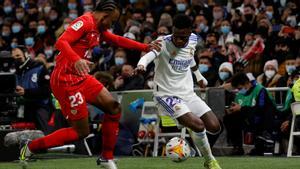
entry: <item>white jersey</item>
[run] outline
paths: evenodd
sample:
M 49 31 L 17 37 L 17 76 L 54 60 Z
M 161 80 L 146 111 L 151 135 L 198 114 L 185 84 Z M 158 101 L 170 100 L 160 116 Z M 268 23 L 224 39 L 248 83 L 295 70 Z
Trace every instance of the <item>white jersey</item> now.
M 171 35 L 164 36 L 157 39 L 162 40 L 162 47 L 160 52 L 156 52 L 156 58 L 154 59 L 155 67 L 154 84 L 155 82 L 154 92 L 154 96 L 176 96 L 182 98 L 186 98 L 195 95 L 194 90 L 194 85 L 191 71 L 191 67 L 195 67 L 196 63 L 194 59 L 194 55 L 198 39 L 197 35 L 191 34 L 188 42 L 186 46 L 182 48 L 175 47 L 171 39 Z

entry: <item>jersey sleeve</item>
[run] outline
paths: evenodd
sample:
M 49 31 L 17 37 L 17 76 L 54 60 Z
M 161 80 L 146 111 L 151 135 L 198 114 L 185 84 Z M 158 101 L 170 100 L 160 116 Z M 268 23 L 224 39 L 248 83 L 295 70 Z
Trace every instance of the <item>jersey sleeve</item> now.
M 115 44 L 120 47 L 128 49 L 136 50 L 140 51 L 144 51 L 148 52 L 149 50 L 149 46 L 146 44 L 141 43 L 121 36 L 119 36 L 109 32 L 110 31 L 104 31 L 103 33 L 102 31 L 103 40 L 109 43 L 111 43 Z
M 82 58 L 72 49 L 71 45 L 75 42 L 79 40 L 85 33 L 90 32 L 88 31 L 92 29 L 92 24 L 87 17 L 82 16 L 75 20 L 67 29 L 58 39 L 55 45 L 56 48 L 65 56 L 72 62 L 75 62 Z

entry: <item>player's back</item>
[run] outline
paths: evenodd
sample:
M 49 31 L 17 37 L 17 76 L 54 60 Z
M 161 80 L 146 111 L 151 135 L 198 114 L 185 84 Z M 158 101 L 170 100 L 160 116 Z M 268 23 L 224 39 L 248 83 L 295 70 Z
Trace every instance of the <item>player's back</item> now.
M 194 58 L 195 49 L 197 42 L 198 38 L 195 34 L 191 34 L 188 42 L 185 47 L 181 48 L 176 48 L 172 42 L 171 35 L 158 38 L 162 40 L 162 47 L 161 52 L 157 53 L 157 57 L 154 61 L 155 65 L 155 72 L 154 81 L 156 85 L 154 91 L 154 95 L 158 96 L 169 95 L 181 97 L 187 97 L 190 95 L 194 94 L 193 85 L 193 80 L 190 68 L 196 65 Z
M 69 43 L 71 48 L 80 58 L 85 59 L 91 59 L 91 49 L 95 46 L 99 44 L 99 33 L 97 29 L 96 23 L 91 13 L 88 12 L 73 21 L 70 25 L 57 41 L 64 40 L 70 40 L 71 42 Z M 80 82 L 86 78 L 79 75 L 76 71 L 74 67 L 74 62 L 70 61 L 69 57 L 75 53 L 71 52 L 59 52 L 56 58 L 56 66 L 53 72 L 51 79 L 52 83 L 58 85 L 73 85 Z M 78 37 L 78 39 L 74 39 L 74 37 Z M 67 46 L 62 46 L 65 47 Z

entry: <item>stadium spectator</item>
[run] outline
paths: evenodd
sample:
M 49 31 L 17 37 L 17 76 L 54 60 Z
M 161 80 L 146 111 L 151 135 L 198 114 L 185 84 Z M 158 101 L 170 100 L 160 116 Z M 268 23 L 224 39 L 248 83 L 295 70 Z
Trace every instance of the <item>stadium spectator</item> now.
M 221 64 L 219 68 L 218 73 L 219 78 L 215 85 L 217 87 L 221 86 L 224 87 L 226 86 L 227 87 L 230 82 L 230 80 L 234 74 L 233 69 L 232 63 L 228 62 L 225 62 Z
M 267 61 L 264 66 L 264 73 L 263 73 L 257 77 L 257 82 L 264 86 L 264 87 L 268 88 L 272 87 L 276 87 L 278 82 L 281 77 L 282 76 L 277 73 L 278 71 L 278 64 L 277 60 L 269 60 L 271 61 Z
M 242 131 L 247 132 L 252 132 L 254 135 L 254 142 L 255 148 L 251 151 L 250 155 L 263 155 L 264 151 L 264 143 L 274 143 L 272 136 L 272 132 L 277 129 L 274 129 L 274 119 L 277 111 L 272 99 L 266 89 L 254 80 L 250 81 L 245 73 L 239 73 L 233 76 L 231 83 L 234 88 L 239 90 L 239 92 L 236 96 L 235 101 L 227 111 L 227 115 L 225 125 L 227 125 L 227 129 L 234 129 L 232 130 L 228 130 L 229 134 L 227 135 L 232 138 L 235 149 L 237 153 L 242 153 L 242 145 L 243 141 L 242 136 Z
M 134 70 L 133 66 L 126 64 L 125 63 L 122 67 L 121 71 L 121 75 L 117 77 L 114 83 L 115 90 L 119 91 L 126 90 L 130 90 L 143 89 L 144 87 L 144 79 L 142 75 L 132 75 L 134 74 Z
M 204 77 L 205 77 L 208 82 L 208 87 L 213 87 L 218 79 L 217 73 L 215 68 L 212 66 L 214 65 L 213 60 L 208 54 L 207 56 L 207 52 L 203 51 L 200 51 L 198 55 L 199 59 L 199 70 Z
M 16 93 L 23 98 L 24 114 L 24 120 L 33 122 L 36 124 L 37 128 L 41 130 L 46 134 L 51 133 L 51 127 L 47 125 L 51 115 L 50 106 L 51 102 L 50 101 L 50 86 L 49 82 L 50 78 L 49 72 L 47 70 L 44 65 L 31 59 L 25 48 L 18 47 L 13 49 L 12 50 L 12 56 L 15 60 L 16 68 L 17 82 Z

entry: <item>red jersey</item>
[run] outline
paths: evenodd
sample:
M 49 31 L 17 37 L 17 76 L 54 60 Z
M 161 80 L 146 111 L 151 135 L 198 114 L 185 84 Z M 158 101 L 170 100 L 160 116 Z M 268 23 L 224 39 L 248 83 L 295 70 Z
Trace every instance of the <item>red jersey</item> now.
M 61 86 L 59 85 L 68 86 L 73 85 L 78 83 L 86 79 L 89 75 L 83 76 L 79 75 L 75 69 L 74 65 L 77 60 L 82 59 L 89 59 L 91 56 L 91 49 L 99 44 L 100 40 L 105 41 L 109 43 L 113 43 L 120 47 L 125 48 L 129 48 L 135 50 L 144 51 L 148 51 L 149 48 L 148 45 L 144 44 L 125 38 L 121 36 L 115 35 L 107 31 L 101 32 L 98 31 L 97 24 L 92 14 L 93 13 L 88 12 L 74 20 L 67 29 L 58 39 L 55 45 L 56 49 L 60 51 L 56 58 L 56 65 L 53 72 L 51 76 L 51 85 Z

